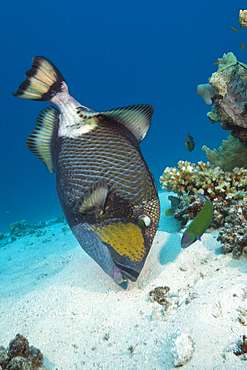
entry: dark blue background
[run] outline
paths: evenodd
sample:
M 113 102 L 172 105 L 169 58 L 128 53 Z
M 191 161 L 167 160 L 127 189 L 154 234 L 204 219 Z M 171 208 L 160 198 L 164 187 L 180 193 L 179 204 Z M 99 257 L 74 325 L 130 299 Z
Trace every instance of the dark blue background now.
M 150 131 L 140 147 L 158 183 L 159 177 L 166 166 L 175 166 L 179 159 L 193 161 L 206 160 L 205 154 L 200 148 L 205 144 L 211 148 L 219 147 L 228 134 L 221 129 L 219 124 L 211 125 L 205 115 L 210 109 L 196 93 L 197 84 L 206 82 L 217 67 L 211 64 L 225 53 L 232 51 L 240 61 L 247 62 L 247 50 L 241 51 L 240 43 L 247 43 L 247 30 L 242 28 L 237 35 L 228 25 L 239 28 L 238 17 L 239 9 L 245 9 L 247 2 L 242 0 L 228 0 L 186 1 L 182 0 L 164 1 L 130 0 L 50 1 L 7 1 L 0 3 L 1 82 L 1 116 L 0 141 L 1 159 L 0 206 L 0 231 L 7 231 L 9 223 L 22 219 L 33 222 L 62 214 L 57 198 L 55 186 L 55 176 L 48 173 L 44 165 L 27 150 L 25 143 L 26 138 L 33 128 L 38 114 L 47 104 L 14 98 L 9 92 L 15 92 L 18 86 L 24 79 L 24 72 L 30 68 L 32 57 L 38 55 L 47 57 L 55 64 L 67 81 L 72 96 L 82 104 L 94 110 L 102 111 L 122 106 L 143 103 L 153 104 L 155 110 Z M 193 136 L 196 143 L 195 151 L 189 153 L 183 145 L 188 132 Z

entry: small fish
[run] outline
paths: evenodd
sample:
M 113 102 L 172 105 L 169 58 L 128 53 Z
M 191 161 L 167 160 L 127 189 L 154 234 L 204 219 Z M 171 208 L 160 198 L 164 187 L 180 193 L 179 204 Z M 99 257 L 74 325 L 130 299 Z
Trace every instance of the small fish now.
M 188 132 L 186 139 L 186 140 L 184 144 L 189 152 L 193 151 L 194 147 L 195 147 L 195 143 L 192 136 L 188 135 L 190 134 Z
M 211 64 L 215 65 L 218 65 L 219 63 L 219 61 L 217 61 Z
M 136 281 L 142 269 L 152 244 L 158 225 L 160 213 L 160 208 L 157 190 L 153 177 L 140 151 L 139 144 L 144 138 L 150 126 L 150 122 L 154 111 L 152 106 L 146 104 L 114 109 L 103 112 L 96 112 L 80 104 L 69 93 L 68 87 L 63 77 L 53 64 L 48 59 L 41 57 L 34 57 L 31 68 L 26 74 L 26 78 L 13 95 L 20 98 L 45 101 L 58 105 L 59 111 L 52 106 L 43 109 L 38 116 L 35 128 L 28 137 L 26 142 L 28 149 L 42 161 L 51 173 L 56 173 L 56 186 L 61 206 L 70 228 L 85 252 L 93 258 L 110 277 L 124 288 L 127 284 L 127 280 Z
M 240 44 L 240 45 L 243 51 L 246 47 L 246 45 L 245 44 Z
M 171 208 L 167 209 L 166 208 L 165 215 L 168 217 L 175 215 L 174 214 L 174 210 Z
M 201 240 L 201 237 L 205 231 L 206 231 L 210 224 L 213 216 L 213 204 L 203 195 L 198 193 L 195 195 L 202 197 L 203 200 L 205 200 L 205 204 L 204 206 L 195 218 L 190 224 L 185 231 L 182 237 L 181 244 L 182 248 L 186 248 L 198 240 Z
M 235 33 L 238 33 L 238 30 L 234 27 L 232 26 L 228 26 L 233 29 Z

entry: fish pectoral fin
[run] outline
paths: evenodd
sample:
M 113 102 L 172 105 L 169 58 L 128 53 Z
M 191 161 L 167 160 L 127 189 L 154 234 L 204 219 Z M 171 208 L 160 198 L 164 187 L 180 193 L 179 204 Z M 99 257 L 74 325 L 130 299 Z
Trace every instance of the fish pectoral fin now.
M 119 108 L 107 111 L 100 113 L 100 115 L 104 117 L 108 117 L 120 123 L 130 130 L 139 142 L 143 140 L 149 130 L 151 118 L 154 112 L 154 108 L 150 105 L 146 104 L 136 105 Z
M 76 206 L 74 210 L 82 214 L 86 214 L 93 213 L 101 215 L 104 211 L 104 207 L 105 203 L 108 193 L 108 185 L 104 179 L 100 179 L 87 191 L 83 194 L 80 200 Z
M 51 145 L 54 132 L 58 124 L 59 120 L 59 116 L 60 114 L 58 110 L 52 106 L 49 106 L 41 111 L 38 116 L 36 122 L 36 126 L 26 140 L 26 144 L 29 150 L 46 165 L 50 173 L 54 173 L 55 172 L 52 159 L 52 150 Z

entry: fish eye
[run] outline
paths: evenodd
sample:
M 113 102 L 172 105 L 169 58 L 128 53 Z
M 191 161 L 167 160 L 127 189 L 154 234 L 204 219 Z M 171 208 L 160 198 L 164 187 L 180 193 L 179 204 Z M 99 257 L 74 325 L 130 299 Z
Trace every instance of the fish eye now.
M 143 228 L 145 228 L 149 226 L 150 226 L 151 222 L 150 216 L 149 218 L 147 215 L 141 215 L 140 217 L 139 215 L 138 221 L 139 225 Z

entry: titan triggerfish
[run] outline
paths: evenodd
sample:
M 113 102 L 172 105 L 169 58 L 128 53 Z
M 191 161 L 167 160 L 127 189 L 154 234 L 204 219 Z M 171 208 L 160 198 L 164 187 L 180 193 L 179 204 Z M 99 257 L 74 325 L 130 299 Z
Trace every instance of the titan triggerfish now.
M 26 72 L 26 78 L 13 95 L 20 98 L 50 102 L 56 105 L 59 110 L 52 106 L 47 107 L 38 114 L 35 128 L 27 138 L 26 143 L 29 150 L 45 164 L 50 173 L 56 173 L 56 187 L 60 203 L 68 224 L 84 251 L 96 261 L 107 274 L 119 284 L 126 285 L 127 280 L 136 281 L 142 269 L 152 244 L 158 225 L 160 213 L 160 206 L 155 182 L 139 148 L 139 144 L 147 134 L 154 110 L 152 106 L 146 104 L 129 106 L 110 110 L 103 112 L 97 112 L 83 106 L 70 95 L 67 84 L 58 70 L 48 59 L 34 56 L 30 70 Z

